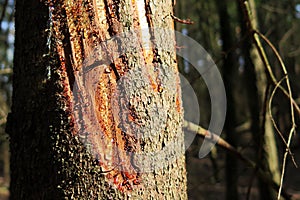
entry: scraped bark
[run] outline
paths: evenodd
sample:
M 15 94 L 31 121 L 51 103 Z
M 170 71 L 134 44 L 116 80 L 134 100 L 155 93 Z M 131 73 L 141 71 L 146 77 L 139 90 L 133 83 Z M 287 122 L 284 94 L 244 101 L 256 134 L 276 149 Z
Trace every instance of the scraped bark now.
M 7 130 L 11 138 L 11 199 L 129 199 L 187 199 L 183 133 L 181 128 L 183 115 L 175 50 L 175 36 L 168 30 L 173 30 L 172 7 L 172 0 L 158 1 L 101 0 L 87 1 L 50 1 L 45 4 L 37 0 L 17 1 L 16 10 L 16 40 L 13 106 L 9 117 Z M 124 32 L 129 34 L 123 37 Z

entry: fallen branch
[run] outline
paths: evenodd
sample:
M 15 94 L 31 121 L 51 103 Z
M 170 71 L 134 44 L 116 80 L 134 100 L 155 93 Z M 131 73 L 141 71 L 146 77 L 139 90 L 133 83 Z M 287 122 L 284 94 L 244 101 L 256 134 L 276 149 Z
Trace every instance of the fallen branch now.
M 258 175 L 266 184 L 270 185 L 273 189 L 277 191 L 281 187 L 276 183 L 260 168 L 251 160 L 244 156 L 237 150 L 225 140 L 216 134 L 211 132 L 208 130 L 202 127 L 191 122 L 185 121 L 183 126 L 186 131 L 195 133 L 201 137 L 204 138 L 209 138 L 208 141 L 215 142 L 216 142 L 216 144 L 222 148 L 235 156 L 245 163 L 248 166 L 253 169 L 257 169 L 258 171 Z M 281 194 L 285 199 L 290 200 L 292 196 L 285 191 L 283 189 Z

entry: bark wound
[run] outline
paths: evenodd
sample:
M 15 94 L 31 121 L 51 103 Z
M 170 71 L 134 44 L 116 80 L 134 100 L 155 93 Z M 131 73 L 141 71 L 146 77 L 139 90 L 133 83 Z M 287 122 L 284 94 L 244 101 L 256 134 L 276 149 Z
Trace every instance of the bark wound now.
M 121 7 L 123 2 L 108 0 L 78 1 L 71 0 L 53 4 L 53 23 L 56 42 L 56 48 L 60 57 L 62 77 L 65 77 L 64 94 L 70 103 L 70 110 L 74 110 L 70 117 L 75 124 L 73 135 L 79 137 L 86 148 L 93 156 L 105 175 L 107 182 L 123 192 L 128 192 L 138 187 L 145 187 L 148 183 L 143 182 L 139 164 L 135 162 L 134 155 L 146 151 L 152 148 L 157 150 L 156 143 L 162 143 L 162 148 L 180 132 L 181 115 L 182 111 L 178 72 L 174 67 L 177 62 L 173 60 L 176 56 L 169 52 L 163 52 L 160 48 L 156 48 L 151 38 L 156 38 L 155 42 L 163 44 L 161 36 L 155 35 L 149 27 L 153 27 L 152 10 L 148 0 L 146 4 L 142 1 L 131 1 Z M 158 122 L 149 122 L 158 111 L 150 106 L 167 106 L 158 119 L 163 121 L 162 126 L 166 123 L 165 127 L 157 128 L 157 133 L 163 136 L 152 143 L 152 138 L 143 138 L 140 128 L 149 124 L 156 126 Z M 128 41 L 128 44 L 119 44 L 107 47 L 103 41 L 128 29 L 137 30 L 137 41 Z M 131 44 L 139 44 L 136 51 L 115 56 L 113 52 L 119 52 L 118 49 Z M 161 57 L 171 59 L 170 64 L 164 67 Z M 150 87 L 144 91 L 137 91 L 137 84 L 144 84 L 141 88 L 147 88 L 149 82 Z M 136 78 L 139 74 L 130 75 L 137 64 L 137 71 L 141 76 Z M 124 85 L 135 88 L 136 92 L 127 91 Z M 174 133 L 168 135 L 172 125 L 177 127 Z M 175 106 L 177 114 L 167 112 Z M 177 76 L 177 80 L 172 80 L 173 73 Z M 184 162 L 184 157 L 181 157 L 179 163 Z M 126 9 L 121 15 L 120 9 Z M 171 87 L 177 92 L 169 91 Z M 180 169 L 183 177 L 185 171 Z M 165 24 L 172 24 L 172 20 L 171 20 Z M 153 113 L 146 113 L 147 109 Z M 169 15 L 169 10 L 164 14 Z
M 139 168 L 133 163 L 132 152 L 139 151 L 139 143 L 135 137 L 132 127 L 126 125 L 129 121 L 134 122 L 137 117 L 134 108 L 130 108 L 129 105 L 122 105 L 122 102 L 128 101 L 122 91 L 118 91 L 117 80 L 128 71 L 126 56 L 122 55 L 115 59 L 111 52 L 101 42 L 106 40 L 110 36 L 121 32 L 122 28 L 118 18 L 119 3 L 115 1 L 102 1 L 96 0 L 92 2 L 86 3 L 82 1 L 67 1 L 63 4 L 50 2 L 53 14 L 53 27 L 56 40 L 56 47 L 61 65 L 61 72 L 60 73 L 64 80 L 64 90 L 63 94 L 70 103 L 71 117 L 74 124 L 74 136 L 78 136 L 85 145 L 88 151 L 92 154 L 104 173 L 109 183 L 113 185 L 121 191 L 131 191 L 134 186 L 140 184 L 140 175 Z M 93 66 L 87 65 L 85 58 L 90 58 Z M 95 47 L 106 53 L 94 52 Z M 105 73 L 96 69 L 101 69 L 105 68 Z M 120 97 L 115 100 L 113 97 Z M 107 60 L 112 63 L 108 64 Z M 95 60 L 100 61 L 95 63 Z

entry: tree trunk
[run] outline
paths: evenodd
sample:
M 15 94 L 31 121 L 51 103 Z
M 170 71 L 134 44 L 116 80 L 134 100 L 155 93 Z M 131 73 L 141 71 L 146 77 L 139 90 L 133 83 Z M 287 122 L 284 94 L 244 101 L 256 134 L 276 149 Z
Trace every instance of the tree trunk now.
M 248 95 L 248 101 L 251 119 L 251 129 L 255 146 L 257 163 L 258 167 L 262 168 L 276 183 L 279 183 L 280 178 L 278 156 L 276 142 L 271 120 L 268 113 L 260 113 L 266 110 L 267 105 L 263 105 L 265 96 L 268 95 L 267 87 L 267 79 L 263 63 L 260 59 L 257 51 L 252 46 L 249 40 L 245 39 L 243 45 L 242 51 L 245 62 L 245 83 Z M 277 195 L 273 188 L 265 185 L 267 184 L 261 178 L 259 181 L 261 199 L 276 199 Z M 249 2 L 252 10 L 253 18 L 252 24 L 253 24 L 255 28 L 258 27 L 255 8 L 255 2 L 251 0 Z M 244 35 L 248 34 L 247 26 L 245 21 L 241 21 L 242 34 Z M 243 20 L 241 8 L 238 9 L 241 18 Z M 265 120 L 259 116 L 265 114 Z
M 9 114 L 7 130 L 11 140 L 11 199 L 183 199 L 187 199 L 183 132 L 181 128 L 183 114 L 181 102 L 179 79 L 176 62 L 175 41 L 172 16 L 172 0 L 154 1 L 104 0 L 86 1 L 49 1 L 46 5 L 37 0 L 21 0 L 16 2 L 16 31 L 12 112 Z
M 237 60 L 235 52 L 230 50 L 234 45 L 234 40 L 231 27 L 228 13 L 227 9 L 227 1 L 216 1 L 217 8 L 219 13 L 221 34 L 222 44 L 222 49 L 225 54 L 225 57 L 223 67 L 223 78 L 226 92 L 227 100 L 227 113 L 225 122 L 226 140 L 232 145 L 236 147 L 239 139 L 235 127 L 237 126 L 236 107 L 236 102 L 234 98 L 235 84 L 237 76 Z M 238 199 L 238 163 L 237 159 L 234 155 L 226 154 L 226 199 L 230 200 L 234 200 Z

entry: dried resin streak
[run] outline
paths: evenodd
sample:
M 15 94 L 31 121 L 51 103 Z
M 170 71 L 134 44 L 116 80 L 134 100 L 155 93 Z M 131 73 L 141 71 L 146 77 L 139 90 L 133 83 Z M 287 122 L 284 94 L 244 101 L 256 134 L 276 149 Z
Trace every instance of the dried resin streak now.
M 118 44 L 110 46 L 106 46 L 106 40 L 110 38 L 121 30 L 118 20 L 118 3 L 114 1 L 103 1 L 99 0 L 89 1 L 72 1 L 50 1 L 49 4 L 52 14 L 53 24 L 53 36 L 55 39 L 55 47 L 60 59 L 62 73 L 65 77 L 64 94 L 70 101 L 71 118 L 74 124 L 74 136 L 78 136 L 88 152 L 92 155 L 109 183 L 123 192 L 130 192 L 133 188 L 141 184 L 141 176 L 139 168 L 134 162 L 134 153 L 138 152 L 142 149 L 139 141 L 136 137 L 133 129 L 138 127 L 131 125 L 126 125 L 127 122 L 134 122 L 136 117 L 135 111 L 127 104 L 121 104 L 128 101 L 127 97 L 118 85 L 118 80 L 128 71 L 127 66 L 126 55 L 112 55 L 112 51 L 118 53 Z

